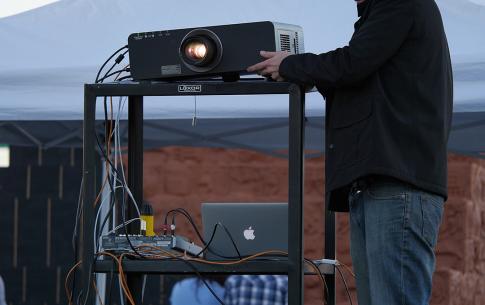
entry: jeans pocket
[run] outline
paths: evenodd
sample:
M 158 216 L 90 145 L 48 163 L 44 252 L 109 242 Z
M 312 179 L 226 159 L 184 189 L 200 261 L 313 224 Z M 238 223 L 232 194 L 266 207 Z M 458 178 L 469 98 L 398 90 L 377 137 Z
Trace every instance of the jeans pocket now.
M 371 185 L 366 188 L 366 193 L 371 199 L 378 200 L 396 200 L 402 199 L 402 200 L 406 199 L 406 188 L 400 185 L 394 184 L 378 184 L 376 185 Z
M 438 234 L 442 219 L 444 200 L 442 197 L 436 195 L 428 194 L 421 194 L 421 207 L 423 223 L 422 232 L 423 237 L 430 247 L 433 248 L 436 246 Z

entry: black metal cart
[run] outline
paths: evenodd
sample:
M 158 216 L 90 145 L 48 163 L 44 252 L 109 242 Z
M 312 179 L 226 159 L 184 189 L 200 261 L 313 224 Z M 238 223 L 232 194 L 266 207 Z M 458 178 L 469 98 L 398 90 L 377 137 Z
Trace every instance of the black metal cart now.
M 288 302 L 292 305 L 303 304 L 303 277 L 305 273 L 303 251 L 303 206 L 305 105 L 305 89 L 292 83 L 255 80 L 242 80 L 237 82 L 210 81 L 166 82 L 130 82 L 99 84 L 86 84 L 84 88 L 83 172 L 84 186 L 83 196 L 84 200 L 82 224 L 82 258 L 84 262 L 92 262 L 94 258 L 93 233 L 95 214 L 94 202 L 96 195 L 95 174 L 96 166 L 95 118 L 96 98 L 108 96 L 128 96 L 128 185 L 137 203 L 141 204 L 143 199 L 143 96 L 225 95 L 289 94 L 289 139 L 288 156 L 289 160 L 288 219 L 288 258 L 269 261 L 253 261 L 231 266 L 215 266 L 196 263 L 195 265 L 200 273 L 259 274 L 288 274 L 289 280 Z M 147 273 L 166 273 L 175 274 L 194 273 L 192 269 L 180 261 L 127 260 L 123 262 L 124 271 L 136 282 L 136 278 Z M 335 259 L 335 215 L 327 210 L 325 217 L 325 259 Z M 101 260 L 92 265 L 83 263 L 82 272 L 82 285 L 88 288 L 91 272 L 107 273 L 112 271 L 112 262 Z M 327 305 L 335 304 L 335 271 L 333 266 L 322 264 L 319 268 L 324 273 L 329 292 L 326 296 Z M 133 286 L 134 300 L 139 299 L 140 292 Z M 94 295 L 88 299 L 87 304 L 94 304 Z

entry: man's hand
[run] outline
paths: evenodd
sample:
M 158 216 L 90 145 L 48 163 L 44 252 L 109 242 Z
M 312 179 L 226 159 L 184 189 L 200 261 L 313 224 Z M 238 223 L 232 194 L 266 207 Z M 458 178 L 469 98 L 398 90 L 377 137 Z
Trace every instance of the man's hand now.
M 247 70 L 249 72 L 255 72 L 260 75 L 270 77 L 274 80 L 279 81 L 284 81 L 284 79 L 280 76 L 279 71 L 279 67 L 284 58 L 285 58 L 291 54 L 284 51 L 274 52 L 264 51 L 260 51 L 260 55 L 267 60 L 264 61 L 249 67 Z

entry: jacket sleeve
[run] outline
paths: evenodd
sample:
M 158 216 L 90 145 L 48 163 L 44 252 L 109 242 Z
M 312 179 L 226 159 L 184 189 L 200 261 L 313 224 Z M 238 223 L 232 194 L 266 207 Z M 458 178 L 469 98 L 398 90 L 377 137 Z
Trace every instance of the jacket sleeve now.
M 355 84 L 371 75 L 375 71 L 397 52 L 409 33 L 413 23 L 413 9 L 411 0 L 374 0 L 368 17 L 362 25 L 354 34 L 348 46 L 318 55 L 309 53 L 288 56 L 281 64 L 279 70 L 281 76 L 287 80 L 296 83 L 305 85 L 318 86 L 329 89 L 343 87 Z

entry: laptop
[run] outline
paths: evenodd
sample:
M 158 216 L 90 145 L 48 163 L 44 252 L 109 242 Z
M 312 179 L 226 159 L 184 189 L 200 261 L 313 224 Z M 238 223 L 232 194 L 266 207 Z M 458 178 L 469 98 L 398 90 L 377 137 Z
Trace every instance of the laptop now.
M 242 257 L 269 250 L 277 250 L 287 252 L 288 244 L 288 203 L 202 203 L 202 216 L 204 240 L 208 243 L 215 227 L 219 222 L 225 226 L 232 237 L 239 253 Z M 205 258 L 209 260 L 224 260 L 239 259 L 239 256 L 233 243 L 223 227 L 218 226 L 215 234 L 208 251 L 205 252 Z

